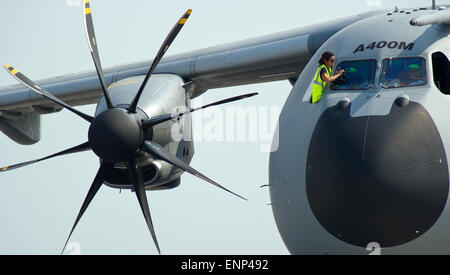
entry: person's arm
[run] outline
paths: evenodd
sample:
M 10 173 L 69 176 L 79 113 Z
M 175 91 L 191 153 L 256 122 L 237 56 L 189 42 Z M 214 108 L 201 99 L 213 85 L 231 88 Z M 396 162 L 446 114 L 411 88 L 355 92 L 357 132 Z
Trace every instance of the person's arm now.
M 337 74 L 331 77 L 329 77 L 327 73 L 325 72 L 327 71 L 322 72 L 321 75 L 322 80 L 327 83 L 330 83 L 334 81 L 338 78 L 345 72 L 344 70 L 340 70 Z

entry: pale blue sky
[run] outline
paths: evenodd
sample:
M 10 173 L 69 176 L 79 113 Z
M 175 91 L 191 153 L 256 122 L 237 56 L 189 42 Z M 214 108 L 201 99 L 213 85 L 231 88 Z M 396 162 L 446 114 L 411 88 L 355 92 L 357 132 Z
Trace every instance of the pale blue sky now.
M 260 142 L 238 142 L 196 141 L 192 166 L 219 183 L 249 199 L 245 202 L 188 174 L 183 174 L 181 185 L 173 190 L 147 193 L 157 236 L 163 254 L 288 254 L 276 227 L 271 209 L 268 189 L 258 187 L 268 183 L 268 153 L 260 152 Z M 179 0 L 155 1 L 133 0 L 128 1 L 108 0 L 92 0 L 91 4 L 102 63 L 104 67 L 153 58 L 169 30 L 186 9 L 193 8 L 193 14 L 167 53 L 168 55 L 304 26 L 379 8 L 429 6 L 431 1 L 356 0 L 350 1 L 238 0 L 216 1 L 207 0 L 183 1 Z M 81 205 L 98 168 L 98 159 L 91 151 L 53 159 L 0 175 L 0 254 L 56 254 L 60 252 Z M 34 80 L 64 74 L 94 69 L 84 33 L 81 6 L 77 6 L 77 0 L 17 0 L 1 2 L 0 6 L 1 37 L 0 64 L 9 63 Z M 134 193 L 102 187 L 83 217 L 70 241 L 79 243 L 82 254 L 157 254 Z M 69 112 L 64 111 L 42 117 L 42 140 L 33 146 L 18 145 L 0 133 L 0 166 L 38 158 L 87 141 L 88 123 Z M 201 96 L 202 103 L 206 103 L 244 93 L 259 91 L 260 95 L 244 101 L 238 105 L 281 109 L 291 89 L 291 85 L 286 81 L 211 90 Z M 6 73 L 0 71 L 0 86 L 17 83 Z M 95 105 L 79 107 L 83 112 L 93 114 Z

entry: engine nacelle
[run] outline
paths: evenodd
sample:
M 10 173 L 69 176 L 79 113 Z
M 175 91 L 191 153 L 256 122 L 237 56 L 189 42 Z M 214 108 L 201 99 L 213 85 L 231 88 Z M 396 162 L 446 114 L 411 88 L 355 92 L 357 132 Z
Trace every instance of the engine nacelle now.
M 177 75 L 169 74 L 157 74 L 151 76 L 144 90 L 137 106 L 137 112 L 142 118 L 143 121 L 159 115 L 168 114 L 190 107 L 190 99 L 185 90 L 183 79 Z M 182 173 L 182 170 L 175 168 L 170 164 L 162 160 L 160 160 L 150 154 L 141 152 L 136 159 L 138 172 L 142 174 L 146 190 L 157 190 L 174 188 L 180 184 L 179 178 Z M 189 163 L 193 154 L 193 145 L 191 141 L 177 140 L 172 137 L 171 130 L 175 124 L 180 124 L 180 120 L 170 120 L 147 129 L 144 132 L 144 139 L 155 142 L 169 150 L 173 155 L 177 155 L 186 162 Z M 138 76 L 123 79 L 114 83 L 109 86 L 109 94 L 112 102 L 116 107 L 123 108 L 127 108 L 139 89 L 145 76 Z M 105 176 L 106 180 L 105 184 L 113 188 L 126 189 L 133 189 L 127 167 L 124 163 L 118 162 L 114 164 L 114 168 L 110 175 Z M 102 96 L 97 105 L 95 116 L 97 116 L 107 109 L 104 97 Z M 183 130 L 184 126 L 179 128 Z
M 170 189 L 179 185 L 179 181 L 176 185 L 171 184 L 174 180 L 178 179 L 181 173 L 174 172 L 173 166 L 165 161 L 149 158 L 147 158 L 138 164 L 138 169 L 142 174 L 146 190 L 153 190 Z M 128 170 L 126 166 L 122 163 L 116 163 L 112 172 L 106 176 L 106 185 L 113 188 L 124 189 L 134 189 L 129 179 Z

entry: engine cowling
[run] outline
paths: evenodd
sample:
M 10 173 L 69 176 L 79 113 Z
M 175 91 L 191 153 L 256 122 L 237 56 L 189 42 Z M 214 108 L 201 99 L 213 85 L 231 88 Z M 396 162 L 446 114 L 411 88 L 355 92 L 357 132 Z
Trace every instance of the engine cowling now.
M 179 183 L 175 186 L 162 188 L 162 187 L 180 177 L 177 173 L 172 173 L 173 166 L 170 164 L 162 160 L 152 159 L 147 159 L 138 164 L 138 169 L 142 174 L 146 190 L 161 189 L 168 189 L 176 187 Z M 127 167 L 121 163 L 116 163 L 113 170 L 108 176 L 107 175 L 105 184 L 112 188 L 125 189 L 131 189 L 133 188 L 129 178 Z

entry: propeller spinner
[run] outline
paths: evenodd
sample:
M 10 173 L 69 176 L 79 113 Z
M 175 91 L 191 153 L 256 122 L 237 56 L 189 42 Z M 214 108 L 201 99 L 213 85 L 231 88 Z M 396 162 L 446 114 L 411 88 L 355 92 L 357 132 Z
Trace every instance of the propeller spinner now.
M 140 152 L 144 151 L 216 186 L 234 195 L 246 200 L 245 198 L 225 188 L 194 169 L 160 145 L 150 140 L 144 140 L 144 129 L 157 125 L 171 119 L 178 118 L 188 113 L 201 109 L 242 99 L 258 94 L 254 93 L 234 97 L 219 101 L 197 108 L 175 114 L 158 115 L 144 122 L 136 111 L 137 105 L 146 84 L 162 57 L 181 29 L 192 11 L 190 8 L 177 22 L 163 43 L 135 97 L 127 109 L 115 107 L 112 102 L 107 91 L 99 56 L 94 30 L 90 5 L 88 0 L 86 0 L 83 9 L 84 13 L 86 33 L 90 50 L 108 108 L 95 118 L 76 110 L 69 105 L 59 100 L 49 92 L 39 86 L 16 69 L 9 65 L 5 65 L 6 70 L 21 83 L 35 92 L 65 108 L 91 123 L 89 128 L 88 141 L 79 145 L 39 159 L 0 168 L 0 172 L 8 171 L 19 168 L 54 157 L 88 150 L 92 150 L 102 161 L 97 173 L 70 232 L 65 245 L 63 251 L 82 216 L 99 189 L 104 182 L 106 177 L 114 168 L 114 163 L 119 162 L 126 164 L 130 178 L 132 184 L 152 238 L 159 253 L 161 253 L 157 240 L 148 205 L 142 173 L 139 173 L 136 161 L 136 155 Z

